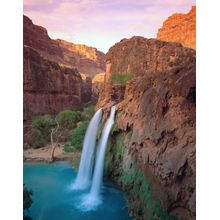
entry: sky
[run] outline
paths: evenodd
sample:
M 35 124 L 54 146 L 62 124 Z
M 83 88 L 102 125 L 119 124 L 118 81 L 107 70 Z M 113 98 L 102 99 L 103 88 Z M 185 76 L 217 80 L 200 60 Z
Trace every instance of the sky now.
M 173 13 L 187 13 L 191 8 L 191 6 L 196 4 L 194 0 L 24 0 L 24 14 L 28 16 L 35 24 L 45 27 L 48 31 L 49 36 L 53 39 L 61 39 L 76 43 L 84 44 L 95 47 L 100 50 L 106 53 L 110 47 L 124 38 L 129 38 L 133 36 L 143 36 L 147 38 L 155 38 L 158 30 L 162 25 L 164 20 Z

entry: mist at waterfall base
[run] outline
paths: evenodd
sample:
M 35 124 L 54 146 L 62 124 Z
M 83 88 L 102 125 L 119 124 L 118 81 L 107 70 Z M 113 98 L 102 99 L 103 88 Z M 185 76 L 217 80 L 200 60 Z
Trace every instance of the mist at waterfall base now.
M 57 163 L 50 164 L 38 163 L 24 164 L 24 182 L 27 187 L 33 191 L 33 203 L 27 214 L 33 218 L 33 220 L 90 220 L 127 220 L 131 219 L 128 214 L 127 202 L 122 191 L 116 186 L 108 180 L 105 180 L 102 188 L 103 203 L 98 206 L 96 210 L 84 212 L 76 207 L 83 195 L 90 192 L 90 189 L 84 190 L 72 190 L 70 186 L 74 181 L 76 179 L 77 171 L 71 167 L 70 163 L 64 162 L 55 162 Z

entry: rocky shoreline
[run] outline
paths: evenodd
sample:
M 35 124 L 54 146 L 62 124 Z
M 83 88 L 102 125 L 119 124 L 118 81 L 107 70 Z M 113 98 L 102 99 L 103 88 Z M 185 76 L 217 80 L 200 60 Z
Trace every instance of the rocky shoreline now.
M 23 162 L 49 162 L 50 160 L 51 151 L 52 149 L 50 145 L 48 145 L 45 147 L 36 149 L 30 148 L 23 151 Z M 77 163 L 80 159 L 81 152 L 71 152 L 67 153 L 63 151 L 64 147 L 62 146 L 55 148 L 54 158 L 54 162 L 57 161 L 65 161 Z

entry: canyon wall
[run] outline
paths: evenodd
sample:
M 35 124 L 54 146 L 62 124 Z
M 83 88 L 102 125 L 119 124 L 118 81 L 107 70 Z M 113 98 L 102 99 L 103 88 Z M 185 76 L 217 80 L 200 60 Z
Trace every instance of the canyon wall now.
M 92 95 L 92 80 L 88 77 L 103 71 L 105 55 L 94 48 L 83 45 L 78 45 L 60 40 L 54 40 L 49 37 L 46 28 L 33 24 L 31 20 L 26 16 L 23 17 L 24 27 L 23 31 L 24 49 L 24 56 L 23 60 L 24 64 L 24 120 L 28 120 L 36 116 L 47 114 L 56 114 L 65 109 L 73 109 L 77 110 L 82 108 L 84 103 L 91 101 Z M 81 77 L 80 71 L 83 71 L 85 77 Z
M 40 53 L 46 57 L 46 58 L 58 63 L 72 67 L 77 68 L 79 72 L 86 74 L 91 77 L 98 73 L 103 72 L 105 67 L 105 54 L 93 47 L 88 46 L 80 44 L 76 44 L 65 41 L 60 39 L 56 40 L 51 39 L 48 35 L 47 30 L 43 27 L 36 25 L 26 16 L 23 17 L 24 23 L 24 27 L 23 31 L 24 35 L 24 44 L 34 48 Z
M 40 115 L 49 114 L 56 114 L 61 111 L 65 109 L 82 109 L 83 100 L 91 97 L 91 89 L 84 95 L 83 81 L 77 69 L 62 66 L 57 63 L 47 59 L 40 55 L 37 51 L 30 47 L 24 46 L 24 55 L 23 59 L 24 77 L 24 121 Z
M 105 77 L 105 73 L 99 73 L 95 75 L 92 80 L 92 87 L 93 95 L 98 98 L 104 82 Z
M 178 42 L 182 44 L 183 46 L 188 47 L 195 49 L 196 47 L 196 6 L 193 6 L 189 13 L 186 14 L 176 13 L 172 15 L 165 21 L 164 21 L 163 25 L 158 31 L 157 35 L 157 39 L 165 41 L 174 42 Z
M 74 63 L 79 71 L 91 77 L 92 78 L 96 74 L 104 71 L 105 67 L 105 54 L 99 51 L 95 48 L 80 44 L 76 44 L 72 43 L 62 40 L 59 39 L 55 41 L 59 43 L 59 45 L 62 50 L 63 56 L 64 61 L 69 64 L 72 64 L 74 60 Z
M 116 104 L 117 111 L 115 124 L 110 140 L 106 161 L 106 173 L 110 175 L 124 188 L 128 195 L 130 207 L 130 212 L 134 215 L 137 220 L 142 219 L 195 219 L 195 138 L 196 82 L 195 73 L 196 57 L 195 50 L 184 47 L 180 43 L 165 42 L 153 39 L 146 39 L 142 37 L 134 37 L 130 39 L 125 39 L 113 46 L 107 54 L 106 64 L 106 74 L 108 74 L 98 101 L 96 108 L 104 107 L 105 112 L 109 112 L 111 106 Z M 113 73 L 127 74 L 128 73 L 133 75 L 133 79 L 127 82 L 126 85 L 113 84 L 110 79 Z

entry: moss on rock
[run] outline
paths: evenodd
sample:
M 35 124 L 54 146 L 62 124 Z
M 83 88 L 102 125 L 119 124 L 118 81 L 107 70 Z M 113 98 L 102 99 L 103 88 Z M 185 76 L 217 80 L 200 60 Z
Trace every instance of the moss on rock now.
M 162 207 L 160 200 L 152 196 L 151 188 L 149 183 L 147 179 L 142 172 L 140 172 L 136 166 L 132 162 L 128 167 L 124 164 L 129 163 L 126 157 L 126 148 L 124 143 L 126 138 L 130 138 L 132 134 L 132 131 L 126 134 L 120 133 L 115 132 L 111 138 L 110 143 L 106 157 L 105 170 L 106 174 L 112 176 L 113 179 L 124 189 L 128 196 L 129 202 L 129 207 L 131 214 L 133 214 L 137 220 L 145 219 L 150 220 L 154 219 L 169 220 L 176 220 L 178 217 L 170 215 Z

